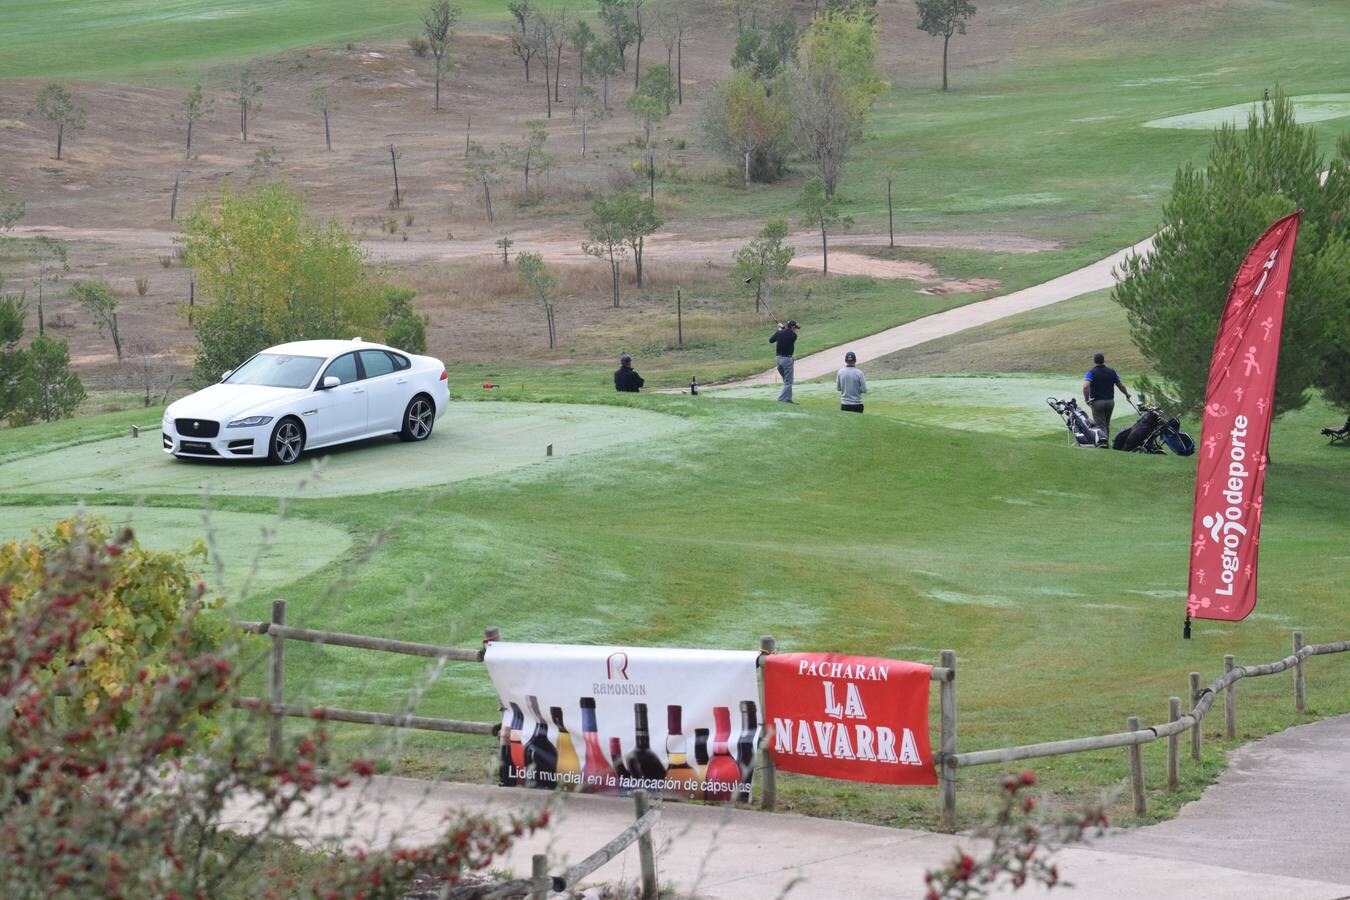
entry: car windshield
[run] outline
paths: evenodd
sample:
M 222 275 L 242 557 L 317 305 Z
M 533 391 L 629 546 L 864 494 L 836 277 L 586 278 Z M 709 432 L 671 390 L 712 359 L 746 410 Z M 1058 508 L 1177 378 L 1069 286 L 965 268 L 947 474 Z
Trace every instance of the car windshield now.
M 300 356 L 262 353 L 253 357 L 231 373 L 224 383 L 242 385 L 257 385 L 287 388 L 305 388 L 309 386 L 318 370 L 325 360 L 318 357 Z

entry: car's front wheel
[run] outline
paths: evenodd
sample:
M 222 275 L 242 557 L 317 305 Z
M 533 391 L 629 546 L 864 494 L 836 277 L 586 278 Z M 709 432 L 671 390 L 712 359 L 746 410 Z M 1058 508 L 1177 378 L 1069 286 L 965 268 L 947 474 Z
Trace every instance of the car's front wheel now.
M 434 425 L 436 410 L 432 400 L 424 394 L 419 394 L 410 401 L 403 416 L 399 438 L 404 441 L 422 441 L 429 437 Z
M 297 461 L 303 450 L 305 437 L 303 428 L 297 419 L 287 417 L 278 422 L 273 431 L 269 442 L 268 459 L 273 465 L 288 465 Z

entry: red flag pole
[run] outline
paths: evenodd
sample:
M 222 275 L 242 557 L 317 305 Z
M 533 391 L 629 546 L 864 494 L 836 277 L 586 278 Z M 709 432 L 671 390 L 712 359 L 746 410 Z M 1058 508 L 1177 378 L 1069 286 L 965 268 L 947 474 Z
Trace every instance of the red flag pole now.
M 1189 638 L 1192 618 L 1241 621 L 1256 605 L 1257 566 L 1261 510 L 1283 315 L 1291 265 L 1302 209 L 1278 220 L 1254 243 L 1235 276 L 1217 331 L 1207 385 L 1202 431 L 1204 439 L 1198 454 L 1184 638 Z

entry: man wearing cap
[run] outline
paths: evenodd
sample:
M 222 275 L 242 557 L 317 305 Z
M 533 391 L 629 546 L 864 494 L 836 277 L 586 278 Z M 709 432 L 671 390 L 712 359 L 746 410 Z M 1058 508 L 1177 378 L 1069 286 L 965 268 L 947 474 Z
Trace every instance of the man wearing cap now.
M 637 393 L 645 383 L 644 379 L 632 368 L 632 356 L 625 354 L 620 358 L 620 368 L 616 370 L 613 377 L 616 391 Z
M 769 338 L 769 342 L 776 345 L 776 367 L 783 380 L 783 386 L 777 399 L 779 402 L 792 403 L 793 374 L 795 342 L 797 338 L 798 324 L 795 320 L 790 320 L 784 325 L 779 322 L 777 331 Z
M 1109 426 L 1114 407 L 1114 389 L 1118 385 L 1126 398 L 1130 400 L 1130 393 L 1115 370 L 1105 365 L 1104 353 L 1095 353 L 1094 358 L 1094 367 L 1086 372 L 1082 390 L 1084 398 L 1092 410 L 1095 424 L 1102 429 L 1103 433 L 1109 438 Z
M 841 394 L 841 411 L 860 413 L 864 411 L 862 396 L 868 390 L 864 374 L 856 367 L 856 354 L 849 350 L 845 355 L 845 366 L 837 371 L 836 388 Z

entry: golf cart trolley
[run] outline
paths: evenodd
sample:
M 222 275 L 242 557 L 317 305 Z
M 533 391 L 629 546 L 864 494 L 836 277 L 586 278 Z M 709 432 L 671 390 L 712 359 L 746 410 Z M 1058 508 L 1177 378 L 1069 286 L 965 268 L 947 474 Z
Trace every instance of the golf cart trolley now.
M 1105 448 L 1107 444 L 1106 432 L 1095 424 L 1090 415 L 1079 407 L 1075 399 L 1061 400 L 1052 397 L 1045 399 L 1048 405 L 1061 416 L 1067 429 L 1071 446 L 1094 448 Z
M 1141 402 L 1134 406 L 1140 417 L 1130 428 L 1121 430 L 1112 441 L 1112 449 L 1163 455 L 1166 449 L 1179 456 L 1189 456 L 1195 453 L 1195 443 L 1188 434 L 1180 430 L 1179 421 L 1176 417 L 1167 415 L 1160 407 L 1147 405 L 1141 398 Z

